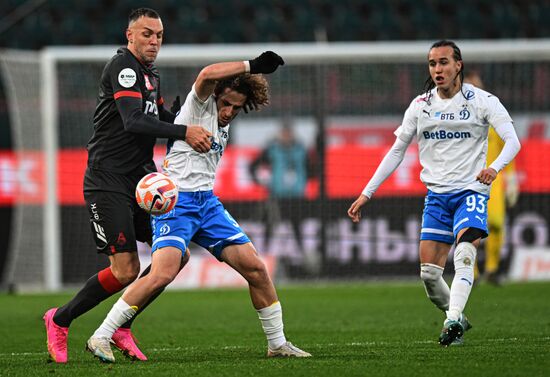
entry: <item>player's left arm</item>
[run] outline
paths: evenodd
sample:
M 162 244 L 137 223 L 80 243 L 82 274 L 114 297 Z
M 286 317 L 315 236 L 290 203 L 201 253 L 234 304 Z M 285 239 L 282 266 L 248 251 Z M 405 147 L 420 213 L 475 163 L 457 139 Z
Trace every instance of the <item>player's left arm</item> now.
M 272 51 L 268 51 L 263 53 L 255 59 L 244 61 L 225 62 L 217 63 L 207 66 L 201 70 L 195 82 L 195 91 L 200 100 L 205 101 L 213 92 L 217 81 L 237 76 L 241 74 L 248 73 L 254 74 L 261 73 L 272 73 L 277 69 L 279 65 L 284 65 L 284 60 L 278 55 Z
M 519 184 L 518 177 L 516 173 L 516 164 L 514 159 L 504 167 L 503 171 L 504 173 L 504 180 L 505 184 L 503 184 L 507 208 L 515 206 L 519 197 Z M 492 126 L 489 132 L 488 151 L 488 163 L 490 164 L 503 149 L 504 143 Z
M 521 145 L 514 128 L 512 122 L 507 122 L 499 125 L 494 126 L 495 130 L 504 142 L 502 150 L 493 163 L 491 163 L 490 168 L 492 168 L 498 172 L 500 171 L 512 161 L 520 150 L 521 149 Z
M 513 122 L 507 111 L 497 98 L 489 93 L 484 99 L 485 101 L 484 105 L 486 113 L 485 119 L 488 123 L 492 124 L 496 132 L 504 143 L 502 150 L 495 160 L 486 168 L 481 171 L 476 178 L 481 183 L 489 185 L 493 182 L 499 172 L 508 164 L 512 161 L 520 150 L 521 146 L 513 125 Z
M 195 91 L 198 97 L 204 102 L 213 92 L 217 81 L 236 76 L 246 72 L 246 68 L 243 61 L 237 61 L 235 62 L 227 62 L 217 63 L 207 66 L 201 70 L 195 82 Z
M 510 122 L 499 124 L 498 126 L 494 125 L 495 130 L 504 142 L 504 146 L 501 152 L 489 167 L 484 169 L 478 174 L 477 179 L 480 182 L 489 185 L 493 182 L 499 172 L 508 164 L 513 160 L 521 148 L 521 145 L 518 138 L 512 123 Z

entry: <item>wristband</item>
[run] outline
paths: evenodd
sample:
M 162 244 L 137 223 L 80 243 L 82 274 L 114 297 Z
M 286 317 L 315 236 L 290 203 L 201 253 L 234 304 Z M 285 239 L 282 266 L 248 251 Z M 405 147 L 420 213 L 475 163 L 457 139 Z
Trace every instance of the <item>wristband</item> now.
M 245 73 L 250 73 L 250 62 L 247 60 L 243 61 L 243 62 L 245 66 Z

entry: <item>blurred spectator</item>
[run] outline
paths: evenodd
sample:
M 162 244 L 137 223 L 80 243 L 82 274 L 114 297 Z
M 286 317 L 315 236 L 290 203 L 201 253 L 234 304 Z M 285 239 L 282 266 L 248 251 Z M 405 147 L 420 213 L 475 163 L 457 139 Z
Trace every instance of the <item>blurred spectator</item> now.
M 291 224 L 294 237 L 302 255 L 305 255 L 304 250 L 301 229 L 301 207 L 299 202 L 303 200 L 308 176 L 308 156 L 306 148 L 301 142 L 296 139 L 289 120 L 285 119 L 279 133 L 275 139 L 268 143 L 249 167 L 250 174 L 255 183 L 266 187 L 269 192 L 269 199 L 260 206 L 260 217 L 266 222 L 265 235 L 266 244 L 270 241 L 273 235 L 274 228 L 284 219 L 288 219 Z
M 403 0 L 388 2 L 381 1 L 341 0 L 338 4 L 325 0 L 292 1 L 288 0 L 230 0 L 230 4 L 222 13 L 214 0 L 190 0 L 183 5 L 175 0 L 164 0 L 155 5 L 160 13 L 168 15 L 167 29 L 178 32 L 172 34 L 168 43 L 251 43 L 274 42 L 312 42 L 316 40 L 316 32 L 323 31 L 329 42 L 345 41 L 437 39 L 441 34 L 454 39 L 529 38 L 550 38 L 550 27 L 546 21 L 550 15 L 550 2 L 546 0 L 521 1 L 515 0 L 504 0 L 499 2 L 467 0 L 459 4 L 430 0 Z M 135 2 L 127 0 L 113 3 L 105 0 L 93 2 L 80 2 L 75 0 L 45 1 L 6 0 L 3 4 L 0 20 L 0 47 L 35 49 L 48 45 L 71 45 L 112 44 L 120 34 L 117 21 L 135 7 Z

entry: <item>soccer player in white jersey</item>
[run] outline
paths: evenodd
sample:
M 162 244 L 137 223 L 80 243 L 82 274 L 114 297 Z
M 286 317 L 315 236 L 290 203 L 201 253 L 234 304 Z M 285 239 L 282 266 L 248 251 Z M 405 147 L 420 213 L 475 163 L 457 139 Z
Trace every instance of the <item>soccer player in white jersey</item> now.
M 408 146 L 416 136 L 419 150 L 419 159 L 422 167 L 421 178 L 428 190 L 425 200 L 419 250 L 421 269 L 420 275 L 429 299 L 446 314 L 439 342 L 442 346 L 462 343 L 462 334 L 471 327 L 463 314 L 473 283 L 476 253 L 481 239 L 487 236 L 487 204 L 491 184 L 499 172 L 519 153 L 520 145 L 511 118 L 499 99 L 487 92 L 463 82 L 463 63 L 460 50 L 453 41 L 442 40 L 433 44 L 429 50 L 428 61 L 430 76 L 426 82 L 426 91 L 414 99 L 405 113 L 402 124 L 395 132 L 397 139 L 360 195 L 348 209 L 348 214 L 354 223 L 361 219 L 361 208 L 370 200 L 377 189 L 401 163 Z M 490 124 L 505 142 L 503 150 L 490 166 L 486 166 L 487 141 Z M 442 276 L 449 251 L 455 242 L 454 261 L 455 274 L 450 289 Z
M 155 293 L 162 289 L 174 279 L 188 256 L 187 247 L 191 241 L 203 247 L 219 260 L 228 264 L 247 280 L 253 305 L 257 312 L 268 342 L 267 357 L 307 357 L 312 356 L 288 342 L 283 331 L 282 309 L 274 286 L 263 263 L 249 239 L 213 193 L 215 172 L 228 140 L 230 122 L 243 110 L 252 110 L 268 104 L 269 95 L 267 82 L 262 75 L 272 73 L 285 61 L 271 50 L 250 61 L 225 62 L 213 64 L 202 69 L 175 120 L 176 124 L 187 124 L 188 120 L 196 120 L 212 134 L 212 146 L 210 152 L 202 154 L 195 152 L 185 141 L 171 141 L 164 165 L 165 172 L 177 183 L 179 190 L 178 202 L 174 210 L 152 219 L 153 236 L 151 272 L 128 288 L 123 295 L 115 304 L 103 323 L 88 341 L 87 348 L 104 362 L 115 362 L 109 343 L 115 330 L 132 317 Z

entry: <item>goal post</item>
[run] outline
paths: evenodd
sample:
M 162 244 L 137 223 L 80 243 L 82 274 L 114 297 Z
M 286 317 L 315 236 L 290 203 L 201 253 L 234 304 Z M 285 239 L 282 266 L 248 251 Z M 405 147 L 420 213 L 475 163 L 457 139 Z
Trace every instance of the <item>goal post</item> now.
M 380 190 L 359 226 L 352 225 L 345 216 L 346 209 L 362 188 L 391 143 L 392 132 L 399 123 L 408 104 L 422 89 L 422 84 L 427 76 L 426 57 L 433 41 L 408 42 L 324 43 L 209 45 L 164 45 L 156 62 L 161 75 L 162 92 L 168 103 L 178 95 L 184 97 L 202 67 L 213 62 L 250 59 L 267 50 L 274 50 L 284 58 L 286 65 L 268 78 L 271 89 L 271 106 L 257 113 L 239 116 L 232 125 L 231 142 L 224 155 L 216 183 L 216 192 L 262 253 L 272 256 L 277 262 L 277 278 L 290 280 L 379 278 L 416 275 L 418 231 L 424 188 L 418 180 L 418 166 L 414 146 L 408 153 L 402 165 Z M 0 150 L 0 166 L 10 165 L 19 175 L 15 180 L 19 194 L 0 192 L 0 203 L 14 203 L 11 242 L 2 280 L 17 287 L 53 291 L 79 284 L 96 271 L 103 261 L 96 257 L 81 189 L 86 159 L 85 147 L 92 131 L 92 118 L 102 69 L 119 46 L 87 46 L 83 47 L 49 47 L 39 52 L 5 50 L 0 53 L 1 75 L 9 105 L 16 158 Z M 512 210 L 507 225 L 509 231 L 504 258 L 508 258 L 513 249 L 530 243 L 547 247 L 548 240 L 536 233 L 550 221 L 550 183 L 544 178 L 533 178 L 534 166 L 545 168 L 546 135 L 550 133 L 550 98 L 542 95 L 550 82 L 550 40 L 516 40 L 473 40 L 455 41 L 462 51 L 466 68 L 480 68 L 488 90 L 498 96 L 512 114 L 520 137 L 527 143 L 518 161 L 522 171 L 522 196 L 518 206 Z M 309 172 L 303 198 L 283 200 L 274 207 L 268 191 L 252 181 L 248 169 L 251 162 L 285 124 L 290 123 L 297 139 L 307 148 Z M 30 200 L 21 194 L 26 179 L 35 179 L 42 189 L 30 195 Z M 260 179 L 271 179 L 268 169 L 259 169 Z M 161 160 L 163 149 L 159 146 L 156 157 Z M 34 166 L 26 173 L 20 173 L 26 166 Z
M 41 55 L 41 62 L 40 69 L 41 75 L 40 98 L 42 113 L 45 171 L 45 198 L 57 198 L 58 192 L 58 166 L 57 153 L 59 149 L 58 110 L 57 60 L 55 54 L 46 49 Z M 44 228 L 45 260 L 44 268 L 45 272 L 45 286 L 48 291 L 59 291 L 62 287 L 62 278 L 61 271 L 62 261 L 61 244 L 60 240 L 61 234 L 60 230 L 61 226 L 59 200 L 44 200 Z
M 163 45 L 156 62 L 157 66 L 172 65 L 200 66 L 214 62 L 236 60 L 250 59 L 264 51 L 272 50 L 283 56 L 287 64 L 298 64 L 357 63 L 398 62 L 406 63 L 425 62 L 432 41 L 383 41 L 379 42 L 305 43 L 230 44 L 190 45 Z M 465 61 L 477 63 L 484 62 L 501 62 L 546 61 L 550 60 L 550 39 L 505 39 L 503 40 L 459 40 L 454 42 L 460 47 Z M 74 62 L 85 61 L 105 63 L 115 53 L 119 46 L 87 46 L 85 47 L 49 47 L 44 49 L 43 56 L 50 56 L 57 62 Z
M 4 203 L 15 203 L 11 221 L 4 220 L 11 228 L 11 235 L 8 243 L 9 247 L 2 277 L 3 285 L 10 289 L 21 284 L 28 289 L 58 289 L 60 286 L 46 284 L 48 279 L 59 279 L 59 274 L 51 276 L 50 271 L 45 270 L 45 265 L 59 264 L 47 254 L 46 237 L 46 205 L 42 199 L 34 201 L 26 200 L 30 187 L 24 184 L 28 172 L 46 156 L 41 153 L 46 151 L 43 137 L 51 133 L 41 124 L 46 124 L 42 118 L 42 108 L 40 91 L 43 74 L 40 70 L 41 59 L 39 52 L 7 50 L 0 54 L 1 77 L 5 93 L 10 122 L 13 145 L 13 151 L 1 151 L 2 198 Z M 48 188 L 43 184 L 48 170 L 39 169 L 39 175 L 32 185 L 35 199 L 41 196 Z M 51 209 L 57 207 L 57 201 L 50 201 Z

